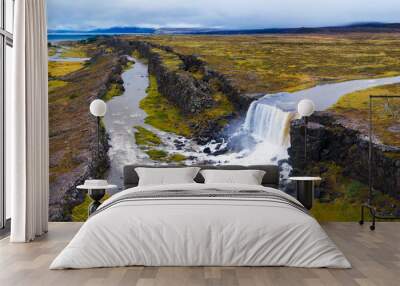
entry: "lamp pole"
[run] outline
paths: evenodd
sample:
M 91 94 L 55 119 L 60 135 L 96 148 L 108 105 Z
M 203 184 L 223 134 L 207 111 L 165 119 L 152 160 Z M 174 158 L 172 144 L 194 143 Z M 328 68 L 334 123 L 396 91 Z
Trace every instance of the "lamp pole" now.
M 97 120 L 97 158 L 99 164 L 100 161 L 100 118 L 98 115 Z
M 90 103 L 90 113 L 97 118 L 97 165 L 99 165 L 100 161 L 100 118 L 104 116 L 105 115 L 107 110 L 107 106 L 105 102 L 104 101 L 99 99 L 96 99 Z
M 312 115 L 315 111 L 315 107 L 314 102 L 308 99 L 302 99 L 298 104 L 297 109 L 300 116 L 304 118 L 304 170 L 306 169 L 307 163 L 307 133 L 308 117 Z
M 305 168 L 307 164 L 307 133 L 308 117 L 306 116 L 304 116 L 304 164 Z

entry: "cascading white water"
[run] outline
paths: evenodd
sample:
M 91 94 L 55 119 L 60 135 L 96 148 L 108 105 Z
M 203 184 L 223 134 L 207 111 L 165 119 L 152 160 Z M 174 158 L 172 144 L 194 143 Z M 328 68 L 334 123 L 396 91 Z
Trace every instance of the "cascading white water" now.
M 252 137 L 261 143 L 265 141 L 272 145 L 288 148 L 290 144 L 289 135 L 289 130 L 291 117 L 291 113 L 283 111 L 277 107 L 266 104 L 261 100 L 252 102 L 249 108 L 242 128 L 249 133 Z
M 290 145 L 290 122 L 292 118 L 292 113 L 284 111 L 278 107 L 271 105 L 268 95 L 251 103 L 246 115 L 245 121 L 238 132 L 251 137 L 256 141 L 255 145 L 250 145 L 239 152 L 216 157 L 221 161 L 226 163 L 248 165 L 255 164 L 277 164 L 279 160 L 288 159 L 288 154 L 287 150 Z M 235 133 L 232 138 L 238 134 Z

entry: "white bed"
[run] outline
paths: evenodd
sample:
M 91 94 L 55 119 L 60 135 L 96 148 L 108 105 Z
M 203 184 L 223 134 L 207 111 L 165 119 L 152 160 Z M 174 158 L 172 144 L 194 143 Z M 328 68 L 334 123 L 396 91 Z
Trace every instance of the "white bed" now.
M 351 268 L 350 263 L 327 235 L 315 219 L 304 211 L 294 198 L 276 189 L 261 186 L 232 184 L 201 184 L 193 183 L 158 186 L 145 186 L 128 189 L 113 196 L 100 206 L 99 211 L 86 222 L 68 245 L 51 264 L 50 269 L 108 267 L 135 265 L 156 266 L 277 266 Z M 155 193 L 176 190 L 182 192 L 182 196 L 177 195 L 164 197 L 137 197 L 138 194 Z M 203 194 L 219 192 L 233 193 L 241 191 L 242 196 L 190 196 L 194 191 Z M 269 198 L 251 196 L 253 191 L 267 193 Z

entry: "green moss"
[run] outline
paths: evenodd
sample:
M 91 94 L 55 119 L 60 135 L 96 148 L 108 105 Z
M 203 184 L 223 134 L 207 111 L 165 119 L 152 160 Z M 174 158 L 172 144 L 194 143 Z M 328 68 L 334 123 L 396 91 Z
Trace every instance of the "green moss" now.
M 210 108 L 205 110 L 198 115 L 198 119 L 202 119 L 201 118 L 209 120 L 213 119 L 217 119 L 231 114 L 234 112 L 234 107 L 233 105 L 227 97 L 226 95 L 220 92 L 218 92 L 213 95 L 213 99 L 215 103 L 213 107 Z
M 182 114 L 178 108 L 171 103 L 163 96 L 159 93 L 156 79 L 152 74 L 149 79 L 149 86 L 147 90 L 147 96 L 140 101 L 140 106 L 148 115 L 145 120 L 146 123 L 151 125 L 158 129 L 168 132 L 170 132 L 181 135 L 189 138 L 192 134 L 190 128 L 186 119 Z
M 152 145 L 150 146 L 159 145 L 162 143 L 160 138 L 157 135 L 143 127 L 139 126 L 137 126 L 133 127 L 137 130 L 135 133 L 135 141 L 137 145 L 142 146 L 147 146 Z
M 49 93 L 50 93 L 59 88 L 66 86 L 68 83 L 69 82 L 58 80 L 49 80 L 48 85 L 48 89 Z
M 186 156 L 183 155 L 178 153 L 177 153 L 170 155 L 168 159 L 168 161 L 177 162 L 181 162 L 187 159 Z
M 148 149 L 150 150 L 145 150 L 145 153 L 149 156 L 151 160 L 160 162 L 171 163 L 180 163 L 187 159 L 186 156 L 183 155 L 178 153 L 170 154 L 162 150 L 156 149 Z
M 175 54 L 161 49 L 153 48 L 152 51 L 160 56 L 163 65 L 167 68 L 173 71 L 176 71 L 180 69 L 183 64 L 182 60 L 176 55 Z
M 80 205 L 76 206 L 72 209 L 72 221 L 77 222 L 82 222 L 87 220 L 88 216 L 88 210 L 89 206 L 92 201 L 92 199 L 86 194 L 84 201 Z M 104 197 L 101 201 L 102 202 L 109 198 L 110 196 L 107 192 Z
M 123 90 L 121 85 L 119 84 L 111 84 L 107 92 L 103 97 L 104 100 L 107 101 L 112 99 L 113 97 L 122 95 L 123 94 Z
M 148 156 L 149 154 L 150 159 L 154 161 L 166 161 L 167 157 L 168 157 L 168 153 L 162 150 L 156 149 L 152 149 L 145 151 Z
M 353 204 L 348 202 L 341 199 L 335 201 L 330 203 L 322 203 L 317 200 L 314 201 L 313 206 L 311 213 L 319 222 L 338 221 L 344 222 L 355 221 L 360 221 L 360 210 L 361 204 Z M 369 214 L 367 215 L 365 220 L 370 220 Z
M 134 64 L 134 62 L 130 61 L 129 60 L 125 66 L 124 64 L 123 71 L 126 71 L 132 68 Z

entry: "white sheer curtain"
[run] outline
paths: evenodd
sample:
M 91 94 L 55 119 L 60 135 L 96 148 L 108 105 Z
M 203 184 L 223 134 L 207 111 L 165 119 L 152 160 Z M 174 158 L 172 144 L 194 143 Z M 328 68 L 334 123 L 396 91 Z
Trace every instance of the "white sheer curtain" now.
M 11 233 L 10 242 L 28 242 L 47 231 L 48 225 L 48 137 L 48 95 L 47 62 L 47 40 L 46 7 L 45 0 L 17 0 L 15 4 L 14 57 L 13 94 L 10 100 L 7 122 L 8 129 L 7 134 L 10 138 L 6 147 L 7 152 L 6 163 L 9 170 L 8 185 L 11 189 L 12 197 Z

